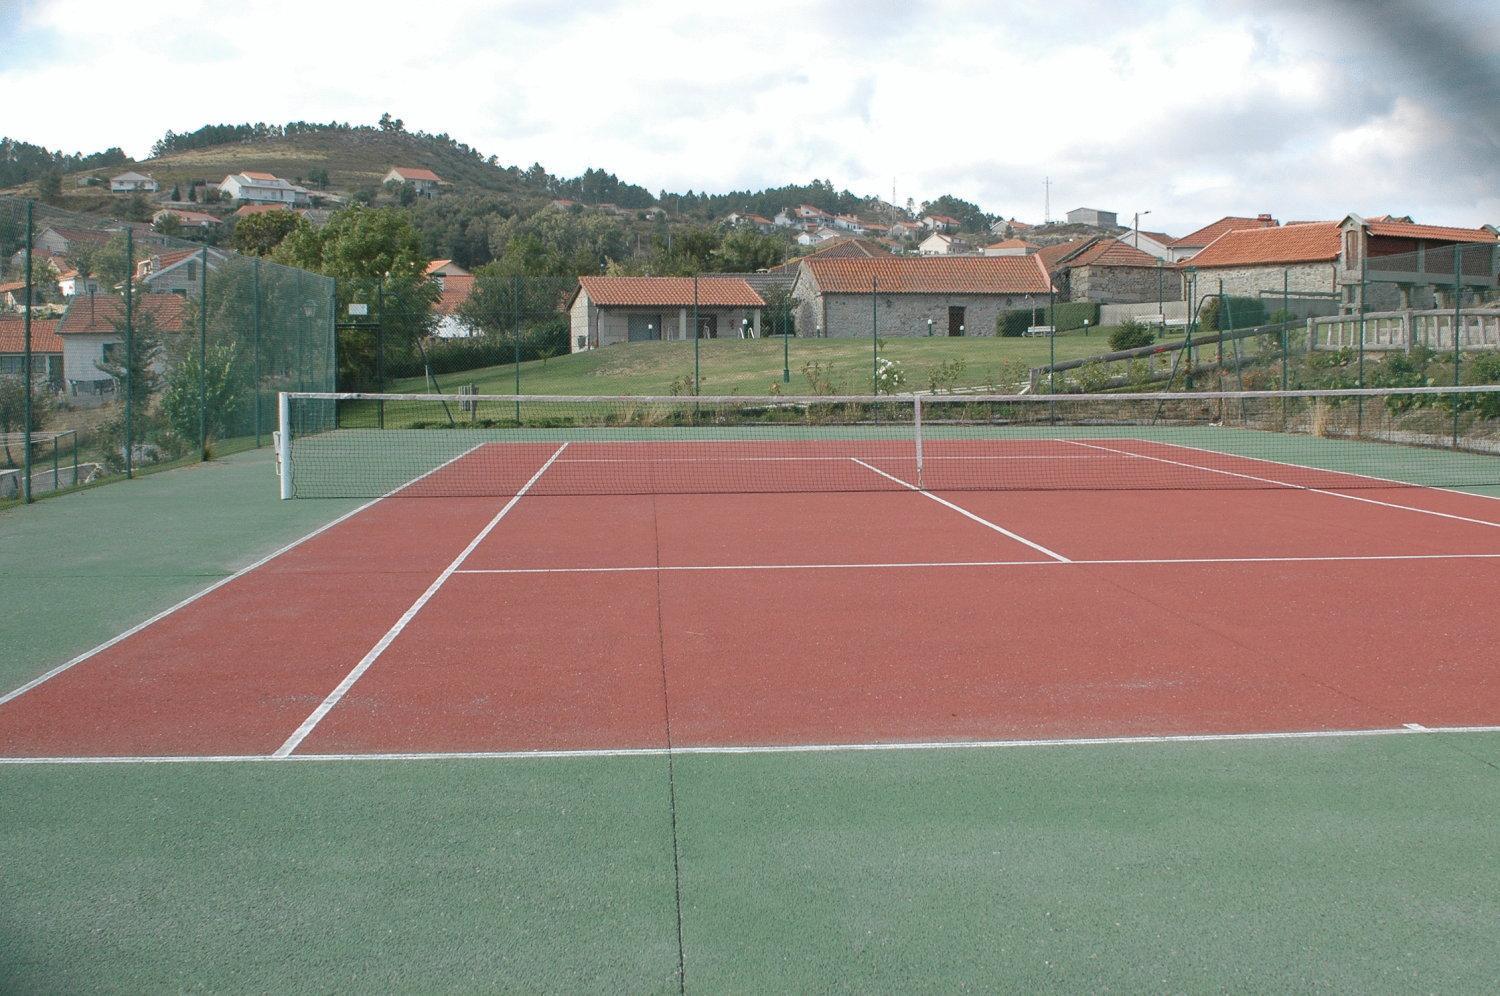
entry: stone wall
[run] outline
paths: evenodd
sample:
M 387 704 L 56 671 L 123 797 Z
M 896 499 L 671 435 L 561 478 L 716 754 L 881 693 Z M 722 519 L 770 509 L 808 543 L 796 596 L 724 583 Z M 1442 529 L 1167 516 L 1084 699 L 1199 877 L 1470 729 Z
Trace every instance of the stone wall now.
M 1028 307 L 1026 295 L 877 294 L 876 307 L 872 309 L 871 295 L 830 294 L 816 295 L 799 303 L 799 334 L 810 334 L 821 323 L 824 337 L 869 337 L 874 319 L 880 337 L 926 337 L 930 321 L 933 336 L 947 336 L 949 332 L 949 308 L 963 307 L 964 336 L 995 336 L 998 316 L 1005 311 Z M 1045 305 L 1045 297 L 1030 299 Z
M 1281 291 L 1286 273 L 1290 292 L 1323 293 L 1336 293 L 1340 291 L 1335 263 L 1330 262 L 1300 264 L 1205 268 L 1197 271 L 1195 297 L 1200 299 L 1219 292 L 1220 281 L 1223 281 L 1223 292 L 1228 295 L 1247 297 L 1262 297 L 1264 292 Z
M 1181 274 L 1177 271 L 1166 267 L 1085 265 L 1072 268 L 1068 271 L 1069 300 L 1105 303 L 1123 303 L 1156 302 L 1159 294 L 1164 302 L 1182 298 Z

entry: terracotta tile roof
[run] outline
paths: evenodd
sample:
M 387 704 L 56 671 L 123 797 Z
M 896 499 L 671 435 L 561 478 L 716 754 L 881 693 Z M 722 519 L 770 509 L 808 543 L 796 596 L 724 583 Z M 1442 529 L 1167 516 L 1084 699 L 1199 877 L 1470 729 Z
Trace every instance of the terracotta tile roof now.
M 849 237 L 839 237 L 825 242 L 812 252 L 769 268 L 770 272 L 796 271 L 803 260 L 818 258 L 872 258 L 890 255 L 887 245 L 876 239 Z
M 279 211 L 288 211 L 292 209 L 289 205 L 277 204 L 244 204 L 234 212 L 234 217 L 245 217 L 251 215 Z
M 1271 228 L 1243 229 L 1226 232 L 1196 255 L 1179 265 L 1200 268 L 1264 265 L 1309 262 L 1333 261 L 1338 258 L 1341 248 L 1340 226 L 1336 223 L 1312 223 Z
M 874 279 L 880 293 L 985 294 L 1046 294 L 1051 285 L 1041 265 L 1033 255 L 1020 257 L 982 256 L 946 257 L 887 257 L 860 259 L 807 259 L 803 264 L 824 293 L 869 293 Z
M 442 280 L 439 300 L 434 307 L 440 315 L 453 315 L 472 293 L 475 278 L 469 274 L 464 276 L 447 276 Z
M 1049 273 L 1054 273 L 1060 264 L 1097 241 L 1097 237 L 1077 240 L 1044 246 L 1033 255 L 1039 258 Z
M 694 299 L 694 281 L 688 277 L 629 277 L 585 276 L 580 278 L 581 289 L 587 292 L 592 303 L 603 306 L 653 306 L 674 307 L 691 306 Z M 766 303 L 745 280 L 736 278 L 705 278 L 698 281 L 698 304 L 705 306 L 728 307 L 763 307 Z
M 1207 246 L 1227 231 L 1276 227 L 1278 222 L 1268 216 L 1255 218 L 1234 216 L 1226 216 L 1213 223 L 1172 242 L 1173 246 L 1189 248 Z
M 1040 247 L 1021 238 L 1009 238 L 989 245 L 983 248 L 990 249 L 1019 249 L 1034 250 Z
M 62 353 L 64 344 L 57 334 L 59 324 L 57 319 L 41 319 L 34 316 L 31 323 L 32 343 L 32 353 Z M 0 353 L 24 354 L 24 317 L 20 315 L 0 315 Z
M 124 313 L 123 296 L 112 294 L 86 294 L 73 297 L 56 330 L 59 335 L 87 333 L 115 334 L 117 321 L 123 323 Z M 158 330 L 172 332 L 182 330 L 185 316 L 185 298 L 181 295 L 166 293 L 139 293 L 134 296 L 133 311 L 137 314 L 149 314 L 154 316 Z
M 1396 221 L 1372 220 L 1367 220 L 1367 229 L 1372 235 L 1471 243 L 1494 242 L 1498 240 L 1496 234 L 1486 229 L 1475 229 L 1415 224 Z
M 264 172 L 259 172 L 245 171 L 238 175 L 240 175 L 251 180 L 272 181 L 279 179 L 275 175 Z
M 9 293 L 23 290 L 26 285 L 25 279 L 21 281 L 11 282 L 0 284 L 0 293 Z M 33 272 L 33 279 L 35 275 Z
M 115 233 L 111 231 L 51 226 L 48 229 L 68 242 L 80 241 L 101 244 L 106 244 Z
M 452 259 L 433 259 L 427 266 L 424 273 L 429 276 L 446 267 L 453 267 L 460 272 L 455 275 L 465 276 L 469 273 L 461 267 L 457 266 Z
M 424 181 L 440 183 L 444 182 L 437 174 L 430 170 L 421 168 L 392 167 L 392 171 L 406 181 Z
M 1172 237 L 1167 234 L 1162 232 L 1143 230 L 1139 230 L 1140 235 L 1149 237 L 1163 245 L 1169 245 L 1174 241 Z
M 1063 262 L 1068 268 L 1088 265 L 1111 266 L 1155 267 L 1160 262 L 1158 258 L 1118 239 L 1103 238 L 1074 255 Z

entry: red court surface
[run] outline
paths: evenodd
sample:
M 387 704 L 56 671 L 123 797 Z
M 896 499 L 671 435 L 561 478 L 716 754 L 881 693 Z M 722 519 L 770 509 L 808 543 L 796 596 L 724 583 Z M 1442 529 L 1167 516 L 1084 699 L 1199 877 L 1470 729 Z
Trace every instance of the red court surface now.
M 738 443 L 642 461 L 639 444 L 525 444 L 494 497 L 436 498 L 447 474 L 473 482 L 478 452 L 347 518 L 0 703 L 0 758 L 279 756 L 744 748 L 1450 728 L 1500 725 L 1500 612 L 1500 501 L 1135 441 L 1093 440 L 1088 474 L 1140 475 L 1143 456 L 1171 460 L 1168 490 L 963 490 L 960 463 L 927 476 L 956 489 L 917 490 L 905 462 L 861 451 L 862 443 Z M 815 466 L 839 460 L 844 481 L 868 473 L 875 492 L 673 493 L 742 473 L 750 455 Z M 1068 459 L 1075 442 L 995 443 L 977 459 Z M 661 494 L 562 495 L 604 467 L 618 481 L 659 487 Z M 1296 478 L 1297 487 L 1224 485 L 1233 480 Z

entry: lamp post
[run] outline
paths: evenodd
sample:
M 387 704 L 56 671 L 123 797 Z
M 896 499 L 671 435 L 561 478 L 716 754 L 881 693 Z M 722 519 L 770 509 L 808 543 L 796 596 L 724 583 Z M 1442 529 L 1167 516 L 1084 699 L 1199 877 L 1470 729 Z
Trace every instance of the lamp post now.
M 1137 211 L 1134 215 L 1133 232 L 1134 230 L 1133 243 L 1135 248 L 1139 249 L 1139 222 L 1140 218 L 1151 213 L 1151 210 L 1145 211 Z
M 933 332 L 934 320 L 930 318 L 926 319 L 927 333 L 927 337 L 933 337 L 934 333 Z
M 742 318 L 741 329 L 741 340 L 750 338 L 749 331 L 749 320 L 746 318 Z

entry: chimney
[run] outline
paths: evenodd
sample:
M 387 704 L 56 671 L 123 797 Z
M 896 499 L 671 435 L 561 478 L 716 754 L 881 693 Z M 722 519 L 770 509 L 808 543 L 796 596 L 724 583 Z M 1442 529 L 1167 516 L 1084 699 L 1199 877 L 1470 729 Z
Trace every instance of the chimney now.
M 1271 223 L 1273 220 L 1271 213 L 1262 213 L 1257 216 L 1257 221 L 1264 223 Z

